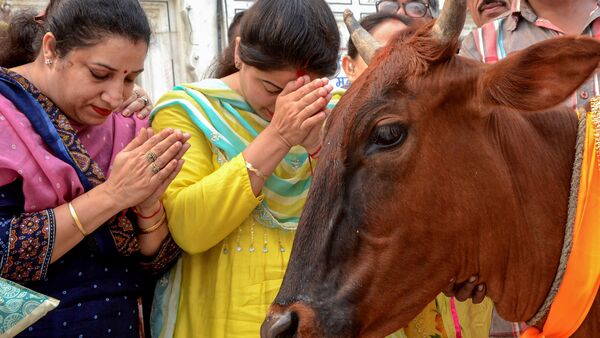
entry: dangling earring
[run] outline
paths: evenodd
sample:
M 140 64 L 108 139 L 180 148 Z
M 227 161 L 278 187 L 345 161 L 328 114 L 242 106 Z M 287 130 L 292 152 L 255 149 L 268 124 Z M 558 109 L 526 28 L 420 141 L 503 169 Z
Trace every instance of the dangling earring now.
M 53 64 L 53 60 L 51 59 L 45 59 L 45 64 L 47 65 L 51 65 Z

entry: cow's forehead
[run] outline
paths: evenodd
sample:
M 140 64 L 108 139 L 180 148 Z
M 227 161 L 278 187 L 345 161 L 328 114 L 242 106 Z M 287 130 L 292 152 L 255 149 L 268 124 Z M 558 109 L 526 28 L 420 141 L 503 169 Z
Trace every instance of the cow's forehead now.
M 366 71 L 348 91 L 334 112 L 326 130 L 328 134 L 339 134 L 339 143 L 351 147 L 352 139 L 364 134 L 365 130 L 379 119 L 387 115 L 395 115 L 409 122 L 452 115 L 452 118 L 471 118 L 469 113 L 479 101 L 477 85 L 481 70 L 481 66 L 470 62 L 461 57 L 454 56 L 445 61 L 436 63 L 426 72 L 415 74 L 401 69 L 402 63 L 388 64 L 389 60 L 382 60 Z

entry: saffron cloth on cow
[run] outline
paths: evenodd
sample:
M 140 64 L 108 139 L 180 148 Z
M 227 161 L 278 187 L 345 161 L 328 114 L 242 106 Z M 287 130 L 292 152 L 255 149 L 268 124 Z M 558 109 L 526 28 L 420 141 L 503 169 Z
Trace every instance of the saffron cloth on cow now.
M 564 277 L 542 330 L 532 326 L 523 334 L 521 338 L 559 338 L 568 337 L 575 333 L 586 317 L 596 297 L 600 284 L 600 228 L 597 223 L 600 218 L 600 123 L 600 97 L 596 97 L 592 99 L 592 112 L 579 117 L 585 119 L 586 129 L 577 202 L 576 214 L 573 232 L 573 242 Z

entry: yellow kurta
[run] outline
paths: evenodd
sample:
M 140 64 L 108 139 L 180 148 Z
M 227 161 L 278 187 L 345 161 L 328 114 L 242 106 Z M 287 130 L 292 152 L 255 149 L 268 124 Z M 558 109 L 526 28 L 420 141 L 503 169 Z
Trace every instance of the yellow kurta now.
M 251 213 L 259 204 L 263 197 L 255 197 L 251 189 L 248 173 L 241 154 L 224 164 L 218 160 L 205 136 L 178 105 L 161 109 L 152 122 L 152 126 L 155 132 L 168 128 L 178 129 L 191 134 L 191 147 L 184 156 L 185 162 L 182 170 L 170 185 L 165 194 L 163 200 L 169 221 L 169 228 L 174 239 L 184 251 L 182 258 L 181 292 L 179 298 L 179 306 L 175 324 L 175 337 L 188 338 L 258 338 L 260 326 L 272 301 L 278 292 L 289 258 L 294 232 L 264 227 L 252 219 Z M 436 316 L 438 306 L 432 301 L 405 332 L 407 337 L 454 337 L 453 324 L 447 307 L 443 315 Z M 181 92 L 168 92 L 160 101 L 181 98 Z M 461 317 L 461 324 L 468 326 L 469 319 Z M 401 337 L 405 334 L 400 332 L 396 335 Z

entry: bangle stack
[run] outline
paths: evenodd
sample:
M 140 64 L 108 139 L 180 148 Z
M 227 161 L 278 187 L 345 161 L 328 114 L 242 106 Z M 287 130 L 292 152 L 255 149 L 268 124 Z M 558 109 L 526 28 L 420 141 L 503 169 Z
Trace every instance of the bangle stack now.
M 85 238 L 88 234 L 85 230 L 79 219 L 77 214 L 71 202 L 69 202 L 68 205 L 69 211 L 74 221 L 75 225 L 80 232 Z
M 160 228 L 164 223 L 166 219 L 166 214 L 164 211 L 163 213 L 158 222 L 157 222 L 153 225 L 147 228 L 139 228 L 140 233 L 143 234 L 148 234 L 153 232 Z

